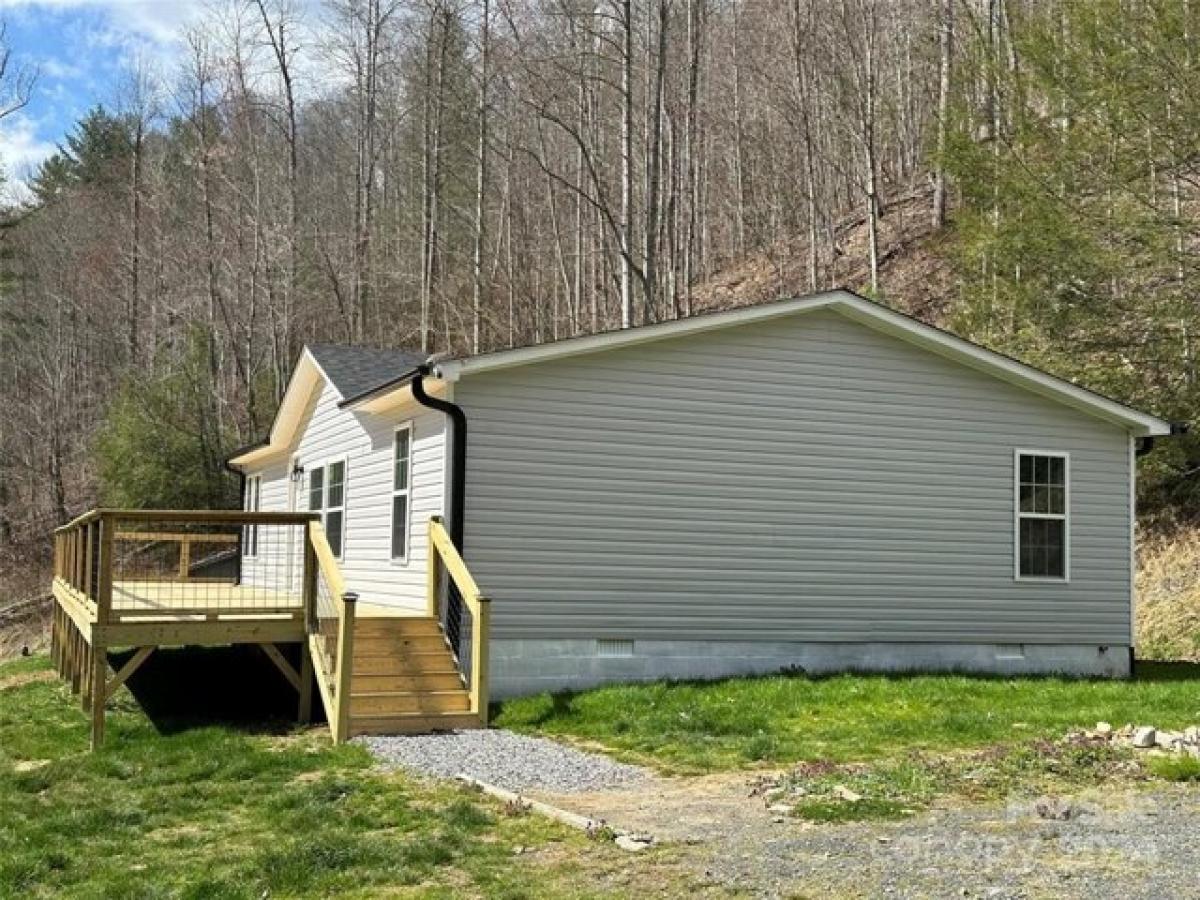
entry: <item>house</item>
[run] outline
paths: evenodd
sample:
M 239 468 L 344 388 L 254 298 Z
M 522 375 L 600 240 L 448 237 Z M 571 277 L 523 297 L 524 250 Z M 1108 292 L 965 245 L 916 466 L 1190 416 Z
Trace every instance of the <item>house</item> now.
M 809 671 L 929 669 L 1127 675 L 1133 641 L 1133 493 L 1137 442 L 1172 432 L 1170 424 L 840 290 L 815 296 L 433 364 L 407 352 L 316 346 L 304 351 L 267 441 L 229 460 L 247 478 L 249 509 L 319 511 L 347 582 L 363 602 L 407 613 L 424 609 L 429 517 L 444 514 L 462 531 L 464 558 L 492 604 L 490 655 L 493 694 L 584 687 L 611 680 L 719 676 L 801 667 Z M 457 442 L 448 408 L 467 422 Z M 455 454 L 465 454 L 465 473 L 455 477 Z
M 705 678 L 779 670 L 925 670 L 1127 676 L 1133 663 L 1135 458 L 1173 425 L 841 290 L 797 299 L 459 359 L 432 359 L 402 351 L 316 345 L 302 352 L 266 440 L 237 452 L 227 464 L 244 477 L 244 511 L 93 511 L 56 532 L 55 660 L 92 709 L 94 742 L 103 734 L 103 699 L 155 647 L 178 643 L 258 643 L 299 692 L 301 719 L 307 719 L 315 681 L 335 739 L 371 731 L 410 731 L 485 724 L 488 698 L 638 679 Z M 204 565 L 233 547 L 240 566 L 235 578 L 218 579 Z M 111 681 L 106 679 L 106 647 L 141 648 Z M 300 643 L 299 671 L 277 648 Z

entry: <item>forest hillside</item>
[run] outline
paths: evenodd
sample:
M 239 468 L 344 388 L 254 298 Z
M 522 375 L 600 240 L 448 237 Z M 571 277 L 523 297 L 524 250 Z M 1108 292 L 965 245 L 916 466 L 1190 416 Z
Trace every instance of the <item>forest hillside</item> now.
M 1200 319 L 1200 4 L 1179 0 L 227 0 L 179 36 L 182 52 L 170 67 L 131 62 L 121 87 L 96 105 L 28 179 L 0 215 L 0 594 L 15 598 L 43 586 L 49 528 L 94 504 L 189 507 L 237 504 L 236 483 L 220 465 L 227 451 L 263 436 L 301 346 L 314 340 L 463 353 L 521 345 L 844 286 L 1172 420 L 1200 420 L 1196 341 Z M 1165 441 L 1140 464 L 1143 525 L 1160 532 L 1195 518 L 1200 445 L 1190 438 Z M 8 114 L 37 104 L 36 73 L 5 52 L 0 34 L 0 141 Z

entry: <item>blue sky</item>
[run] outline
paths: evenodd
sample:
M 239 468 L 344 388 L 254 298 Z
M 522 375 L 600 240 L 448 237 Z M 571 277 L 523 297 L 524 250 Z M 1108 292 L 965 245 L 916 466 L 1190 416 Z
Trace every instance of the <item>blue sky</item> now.
M 0 159 L 10 179 L 19 180 L 31 173 L 89 108 L 98 103 L 113 106 L 122 83 L 137 59 L 143 58 L 163 71 L 179 57 L 183 27 L 203 15 L 203 0 L 0 0 L 0 19 L 6 23 L 15 61 L 37 67 L 39 74 L 33 99 L 23 111 L 0 122 Z

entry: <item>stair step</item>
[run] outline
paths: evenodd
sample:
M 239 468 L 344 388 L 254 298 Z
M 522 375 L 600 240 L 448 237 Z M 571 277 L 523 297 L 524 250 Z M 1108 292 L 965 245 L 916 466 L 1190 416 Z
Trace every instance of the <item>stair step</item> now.
M 412 713 L 433 714 L 468 712 L 470 708 L 470 694 L 461 687 L 455 690 L 431 692 L 381 692 L 369 693 L 353 691 L 351 695 L 351 717 L 391 715 Z
M 356 658 L 374 656 L 390 656 L 418 652 L 448 651 L 448 646 L 445 640 L 440 634 L 424 635 L 393 635 L 385 636 L 361 635 L 355 632 L 354 653 Z
M 412 652 L 398 655 L 361 656 L 356 653 L 353 662 L 352 677 L 357 678 L 363 675 L 384 675 L 399 676 L 438 673 L 456 670 L 454 658 L 447 648 L 434 652 Z
M 481 728 L 478 716 L 470 713 L 450 713 L 439 715 L 418 713 L 403 715 L 352 716 L 349 725 L 350 735 L 375 734 L 407 734 L 464 729 Z
M 387 618 L 363 617 L 355 621 L 356 636 L 388 636 L 393 635 L 416 636 L 426 635 L 442 636 L 441 624 L 435 618 L 421 617 Z
M 411 674 L 361 674 L 357 670 L 353 676 L 352 692 L 373 693 L 391 691 L 441 691 L 464 689 L 464 682 L 459 672 L 451 667 L 445 670 Z

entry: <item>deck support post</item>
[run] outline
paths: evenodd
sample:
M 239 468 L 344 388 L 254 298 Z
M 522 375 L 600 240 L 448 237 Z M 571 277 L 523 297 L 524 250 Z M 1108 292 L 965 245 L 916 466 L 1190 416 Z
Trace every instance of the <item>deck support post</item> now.
M 358 595 L 354 593 L 346 593 L 341 598 L 343 613 L 339 621 L 337 674 L 337 683 L 335 701 L 337 711 L 334 732 L 334 744 L 341 744 L 350 736 L 351 700 L 353 668 L 354 663 L 353 652 L 356 611 Z
M 107 658 L 106 647 L 101 643 L 97 643 L 92 646 L 89 663 L 89 679 L 90 690 L 88 696 L 91 724 L 91 750 L 96 750 L 102 744 L 104 736 L 105 718 Z
M 307 639 L 301 643 L 300 651 L 301 657 L 298 708 L 298 720 L 300 724 L 305 725 L 309 724 L 312 718 L 313 684 L 313 664 L 309 642 Z

